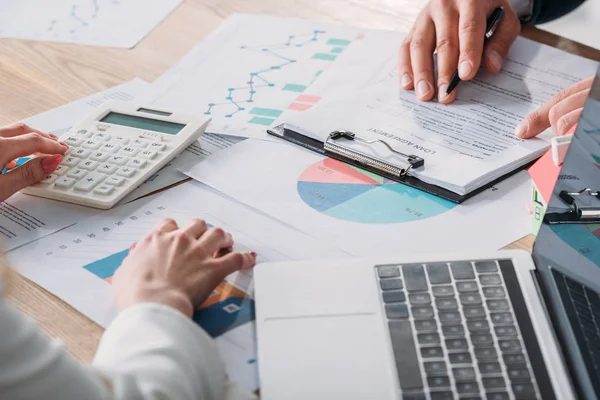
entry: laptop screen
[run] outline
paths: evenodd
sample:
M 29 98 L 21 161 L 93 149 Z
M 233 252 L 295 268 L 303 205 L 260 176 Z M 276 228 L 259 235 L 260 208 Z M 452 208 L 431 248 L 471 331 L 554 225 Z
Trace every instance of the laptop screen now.
M 593 218 L 600 209 L 600 115 L 600 74 L 599 70 L 584 109 L 564 162 L 542 225 L 534 246 L 533 255 L 539 273 L 540 283 L 572 376 L 574 385 L 583 399 L 600 398 L 600 221 Z

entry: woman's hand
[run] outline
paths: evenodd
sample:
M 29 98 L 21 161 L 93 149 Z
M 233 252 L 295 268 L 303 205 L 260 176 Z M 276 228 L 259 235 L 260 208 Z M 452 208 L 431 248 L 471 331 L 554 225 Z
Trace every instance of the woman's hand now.
M 403 89 L 408 90 L 416 89 L 417 98 L 422 101 L 430 101 L 438 92 L 438 101 L 446 104 L 455 100 L 456 90 L 447 97 L 445 92 L 453 74 L 458 70 L 461 80 L 469 80 L 474 78 L 482 63 L 491 74 L 499 72 L 512 44 L 520 32 L 520 22 L 508 0 L 430 0 L 419 16 L 414 26 L 406 38 L 400 49 L 399 60 L 400 84 Z M 495 8 L 501 6 L 505 9 L 505 15 L 494 35 L 488 41 L 484 49 L 484 40 L 487 18 Z M 434 77 L 433 54 L 437 49 L 437 86 Z
M 551 99 L 536 111 L 528 115 L 515 129 L 515 136 L 522 138 L 531 138 L 541 133 L 551 126 L 555 135 L 560 136 L 565 135 L 578 121 L 594 80 L 594 75 L 560 92 Z
M 256 254 L 231 252 L 234 243 L 231 235 L 218 228 L 209 228 L 203 220 L 195 219 L 184 228 L 179 228 L 174 220 L 164 219 L 152 231 L 133 246 L 129 254 L 115 274 L 112 283 L 118 309 L 122 310 L 137 303 L 150 302 L 161 303 L 172 307 L 191 317 L 194 311 L 228 275 L 236 271 L 253 267 L 256 262 Z
M 38 182 L 55 170 L 62 161 L 62 156 L 69 146 L 58 142 L 56 135 L 46 134 L 31 128 L 25 124 L 17 123 L 18 124 L 0 128 L 0 170 L 6 168 L 11 169 L 15 167 L 17 158 L 37 154 L 37 156 L 23 165 L 0 176 L 0 201 L 5 200 L 21 189 Z

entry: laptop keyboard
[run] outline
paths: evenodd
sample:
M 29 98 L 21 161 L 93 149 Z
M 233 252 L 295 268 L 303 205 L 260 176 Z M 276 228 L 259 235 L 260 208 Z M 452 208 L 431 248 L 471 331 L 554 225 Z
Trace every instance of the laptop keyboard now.
M 390 265 L 377 266 L 376 270 L 383 304 L 387 320 L 400 385 L 404 399 L 482 399 L 495 400 L 540 398 L 538 389 L 498 262 L 513 264 L 507 260 L 487 260 L 441 263 Z
M 568 277 L 556 270 L 552 269 L 553 274 L 568 317 L 581 351 L 582 356 L 591 380 L 597 395 L 600 397 L 600 297 L 598 293 L 592 289 Z

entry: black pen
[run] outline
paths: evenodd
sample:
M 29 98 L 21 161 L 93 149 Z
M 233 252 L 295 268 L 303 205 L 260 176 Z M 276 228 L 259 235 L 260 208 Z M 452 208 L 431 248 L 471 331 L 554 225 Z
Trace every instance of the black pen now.
M 490 16 L 487 21 L 486 27 L 486 31 L 484 39 L 484 43 L 493 36 L 497 28 L 504 16 L 505 10 L 501 7 L 496 7 Z M 457 86 L 461 81 L 458 70 L 457 70 L 452 77 L 450 82 L 446 91 L 446 95 L 449 95 Z

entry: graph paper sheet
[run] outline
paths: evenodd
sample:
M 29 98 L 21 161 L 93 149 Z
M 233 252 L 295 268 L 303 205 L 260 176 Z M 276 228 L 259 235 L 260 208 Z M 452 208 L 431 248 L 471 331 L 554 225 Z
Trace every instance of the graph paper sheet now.
M 48 41 L 122 48 L 132 48 L 178 6 L 183 0 L 21 0 L 0 0 L 0 37 L 42 41 Z

